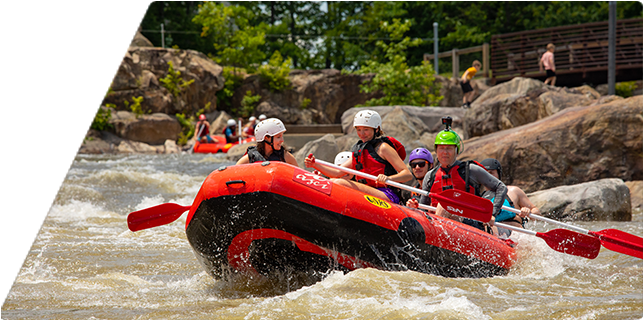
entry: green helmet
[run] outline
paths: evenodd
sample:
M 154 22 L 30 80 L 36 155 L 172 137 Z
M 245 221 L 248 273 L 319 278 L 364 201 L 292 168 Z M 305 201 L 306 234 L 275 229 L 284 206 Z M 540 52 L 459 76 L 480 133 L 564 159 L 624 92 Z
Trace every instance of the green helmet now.
M 452 130 L 444 130 L 439 132 L 435 139 L 435 148 L 437 151 L 437 145 L 456 145 L 457 156 L 463 151 L 464 145 L 458 134 Z

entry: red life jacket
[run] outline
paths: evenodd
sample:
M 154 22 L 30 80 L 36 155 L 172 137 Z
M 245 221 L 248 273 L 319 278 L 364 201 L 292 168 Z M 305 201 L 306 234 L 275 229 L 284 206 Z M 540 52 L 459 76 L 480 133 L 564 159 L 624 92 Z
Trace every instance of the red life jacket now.
M 197 126 L 197 134 L 200 133 L 199 136 L 200 137 L 201 137 L 209 135 L 210 131 L 210 127 L 204 122 Z
M 453 166 L 452 166 L 446 170 L 441 166 L 436 170 L 431 172 L 429 184 L 431 184 L 431 188 L 430 192 L 438 194 L 447 189 L 455 189 L 467 192 L 475 195 L 480 196 L 480 186 L 475 185 L 470 182 L 468 176 L 470 163 L 474 163 L 484 168 L 481 164 L 476 161 L 471 160 L 466 162 L 456 161 Z M 431 206 L 437 206 L 438 202 L 432 197 L 431 202 Z M 473 185 L 473 190 L 470 189 Z
M 393 137 L 381 136 L 382 137 L 375 138 L 365 143 L 360 140 L 352 147 L 353 161 L 352 165 L 354 169 L 377 177 L 380 174 L 384 174 L 388 176 L 396 174 L 397 170 L 387 161 L 382 158 L 377 154 L 376 149 L 383 141 L 395 149 L 402 160 L 404 160 L 406 156 L 406 152 L 403 145 Z M 386 184 L 382 184 L 372 180 L 362 178 L 357 181 L 376 188 L 386 186 Z

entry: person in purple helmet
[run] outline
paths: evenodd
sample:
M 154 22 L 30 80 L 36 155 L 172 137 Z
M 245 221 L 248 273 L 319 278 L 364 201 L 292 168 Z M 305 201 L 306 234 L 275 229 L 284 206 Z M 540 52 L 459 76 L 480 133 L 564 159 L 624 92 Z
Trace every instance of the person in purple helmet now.
M 411 172 L 416 181 L 413 187 L 420 189 L 422 188 L 422 183 L 425 176 L 433 167 L 433 159 L 432 155 L 428 149 L 424 148 L 416 148 L 410 153 L 409 160 L 409 165 L 411 168 Z M 411 198 L 415 198 L 419 201 L 421 195 L 414 192 L 404 190 L 400 193 L 404 204 Z

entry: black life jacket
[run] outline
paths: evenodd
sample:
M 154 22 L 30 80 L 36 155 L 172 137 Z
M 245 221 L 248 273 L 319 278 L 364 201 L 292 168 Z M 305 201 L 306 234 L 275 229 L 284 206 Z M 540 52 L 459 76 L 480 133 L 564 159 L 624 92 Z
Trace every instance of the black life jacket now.
M 266 159 L 256 148 L 256 146 L 249 146 L 247 150 L 247 154 L 249 159 L 249 163 L 261 162 L 266 161 L 278 161 L 285 162 L 285 156 L 284 147 L 279 150 L 273 150 L 270 156 Z

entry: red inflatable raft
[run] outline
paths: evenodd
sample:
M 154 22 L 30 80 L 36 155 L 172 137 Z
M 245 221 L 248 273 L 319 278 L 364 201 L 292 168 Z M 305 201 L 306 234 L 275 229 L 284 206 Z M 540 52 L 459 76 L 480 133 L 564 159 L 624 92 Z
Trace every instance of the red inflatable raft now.
M 217 153 L 221 152 L 226 153 L 232 147 L 240 143 L 236 141 L 233 143 L 225 143 L 226 139 L 224 136 L 215 135 L 211 137 L 218 139 L 219 143 L 201 143 L 197 141 L 195 143 L 193 153 Z M 241 143 L 255 142 L 255 137 L 251 137 L 243 140 L 242 139 Z
M 410 270 L 450 277 L 488 277 L 507 274 L 515 259 L 515 250 L 502 240 L 464 224 L 405 207 L 334 184 L 329 180 L 285 163 L 277 162 L 265 162 L 218 168 L 206 178 L 189 212 L 186 225 L 187 237 L 198 259 L 213 277 L 221 278 L 229 271 L 255 276 L 259 274 L 270 277 L 274 273 L 291 271 L 319 275 L 332 270 L 348 271 L 367 267 L 396 271 Z

